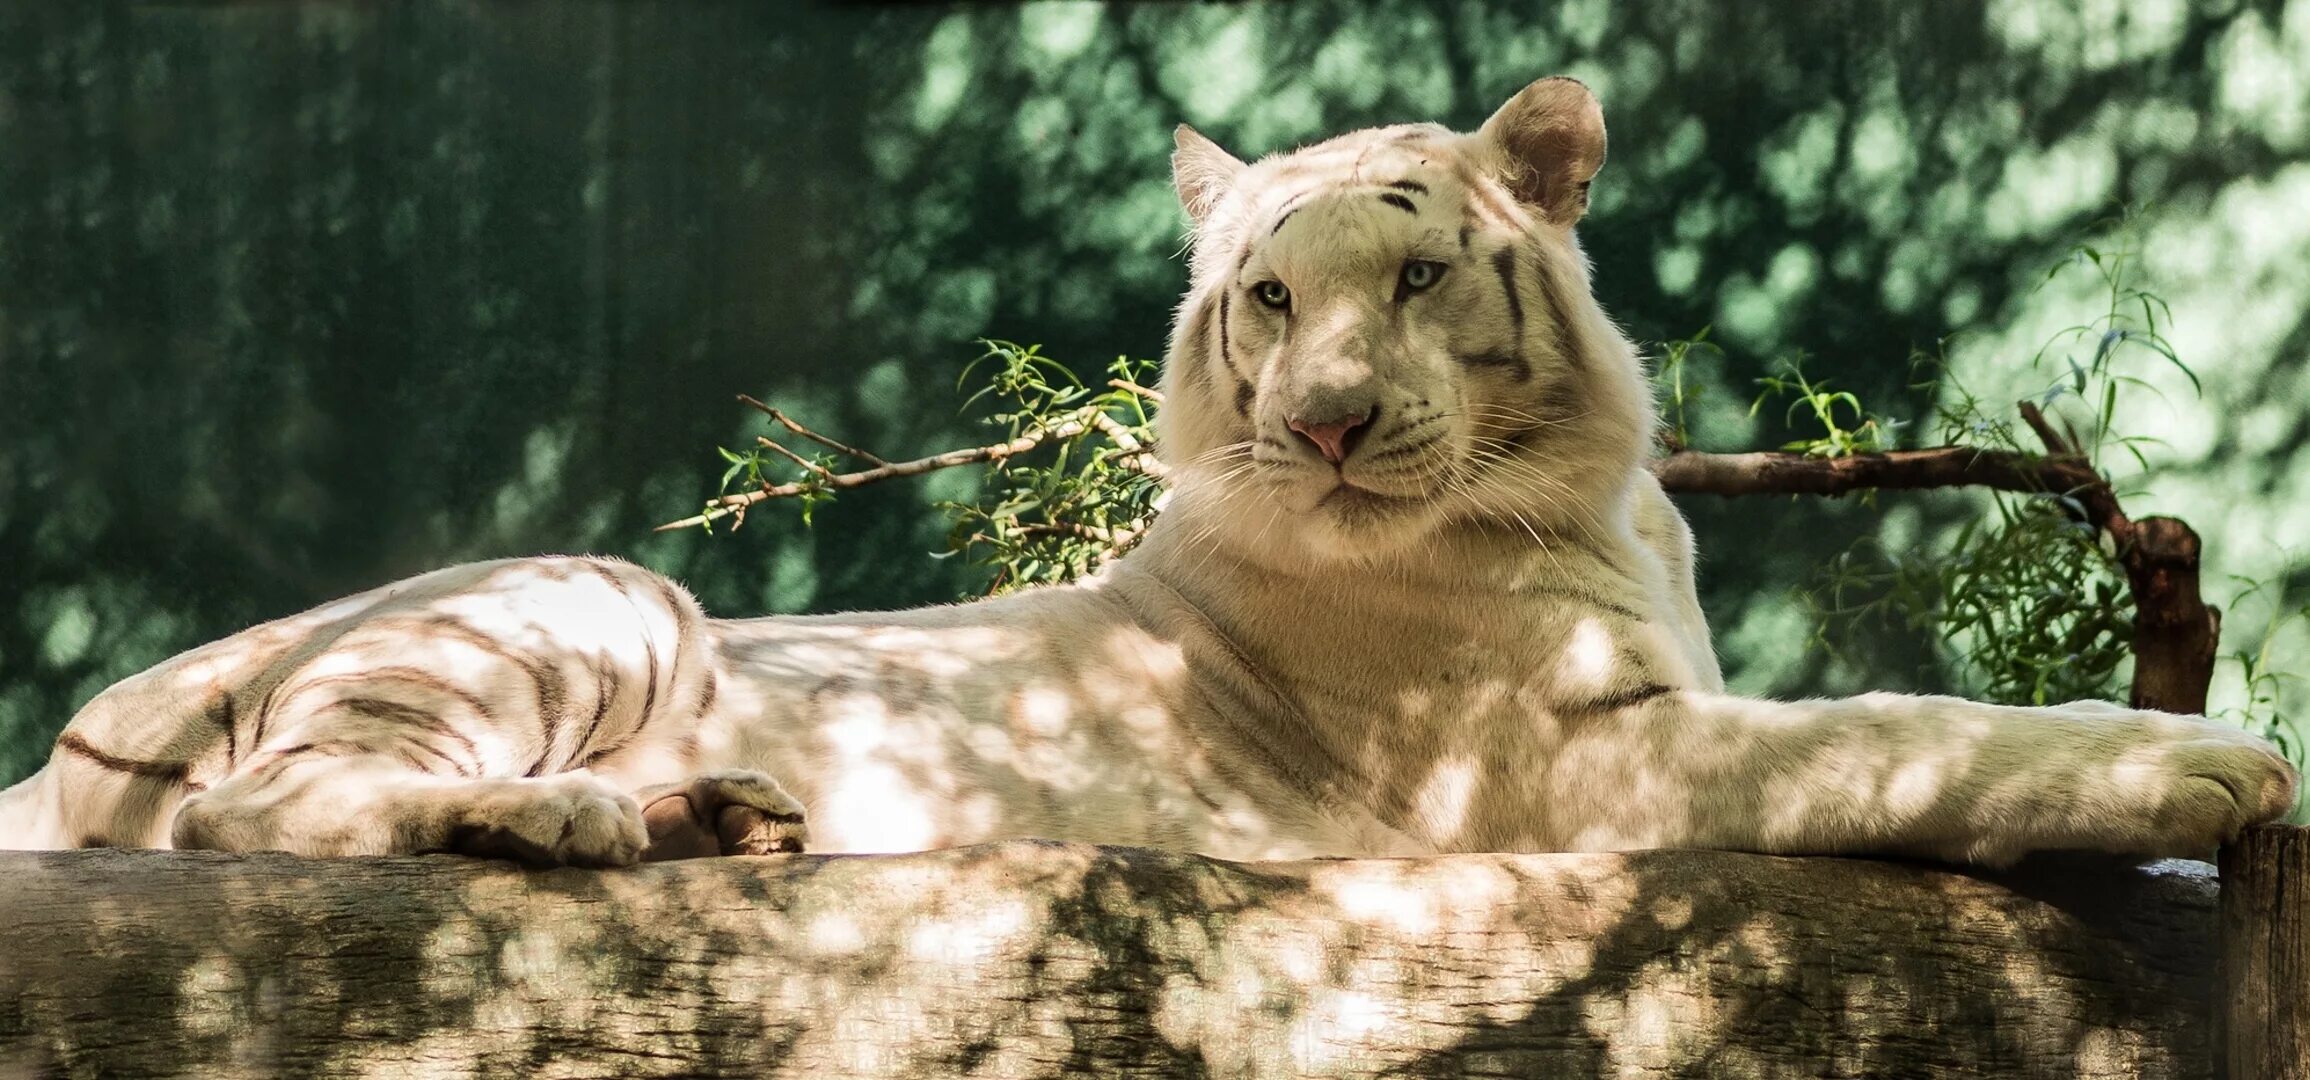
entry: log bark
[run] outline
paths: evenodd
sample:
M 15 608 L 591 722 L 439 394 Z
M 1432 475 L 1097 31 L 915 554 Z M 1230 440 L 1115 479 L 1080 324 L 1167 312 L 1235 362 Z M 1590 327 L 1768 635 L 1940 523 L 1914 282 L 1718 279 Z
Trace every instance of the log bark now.
M 105 851 L 0 854 L 0 1076 L 1056 1076 L 1911 1076 L 2208 1077 L 2216 883 L 2204 864 L 2043 863 L 1995 878 L 1906 863 L 1680 852 L 1241 864 L 1143 850 L 1013 842 L 906 856 L 773 856 L 654 864 L 623 871 L 528 871 L 447 857 L 314 861 L 285 856 Z
M 2173 517 L 2156 516 L 2132 522 L 2119 553 L 2135 600 L 2134 638 L 2135 676 L 2129 700 L 2134 707 L 2189 714 L 2203 714 L 2216 662 L 2220 628 L 2220 611 L 2204 602 L 2200 587 L 2200 538 L 2187 524 Z
M 2221 852 L 2222 1039 L 2229 1080 L 2310 1080 L 2310 907 L 2302 899 L 2310 887 L 2310 829 L 2287 824 L 2254 827 Z

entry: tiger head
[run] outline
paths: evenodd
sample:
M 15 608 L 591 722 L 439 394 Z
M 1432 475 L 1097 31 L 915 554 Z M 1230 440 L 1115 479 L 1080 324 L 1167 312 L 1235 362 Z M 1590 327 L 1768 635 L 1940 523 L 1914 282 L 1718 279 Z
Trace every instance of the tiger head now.
M 1573 233 L 1606 150 L 1601 109 L 1582 83 L 1552 77 L 1527 86 L 1472 135 L 1425 124 L 1363 130 L 1248 165 L 1183 124 L 1176 132 L 1174 183 L 1193 225 L 1190 289 L 1178 313 L 1163 379 L 1166 403 L 1158 421 L 1164 457 L 1177 469 L 1174 506 L 1194 504 L 1216 534 L 1312 559 L 1367 558 L 1400 550 L 1457 523 L 1500 524 L 1526 533 L 1587 520 L 1625 489 L 1653 427 L 1652 402 L 1633 348 L 1592 299 L 1586 260 Z

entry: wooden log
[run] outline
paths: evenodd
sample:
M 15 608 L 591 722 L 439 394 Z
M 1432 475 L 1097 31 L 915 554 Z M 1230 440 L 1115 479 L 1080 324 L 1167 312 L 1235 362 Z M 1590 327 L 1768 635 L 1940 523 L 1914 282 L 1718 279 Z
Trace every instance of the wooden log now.
M 2310 829 L 2289 824 L 2252 827 L 2220 855 L 2221 997 L 2222 1041 L 2229 1080 L 2310 1080 Z
M 317 861 L 285 856 L 111 851 L 0 854 L 0 1076 L 1058 1076 L 1833 1076 L 2208 1077 L 2216 883 L 2205 864 L 2042 863 L 1996 879 L 1906 863 L 1685 852 L 1238 864 L 1145 850 L 1012 842 L 905 856 L 774 856 L 653 864 L 627 871 L 531 871 L 446 857 Z

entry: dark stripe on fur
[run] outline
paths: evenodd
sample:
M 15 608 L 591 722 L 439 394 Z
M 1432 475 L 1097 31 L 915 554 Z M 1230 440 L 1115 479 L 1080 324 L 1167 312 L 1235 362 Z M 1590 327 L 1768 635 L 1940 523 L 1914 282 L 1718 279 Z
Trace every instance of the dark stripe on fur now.
M 183 783 L 189 770 L 189 762 L 156 762 L 118 757 L 98 749 L 76 732 L 67 731 L 56 740 L 54 749 L 72 754 L 107 769 L 139 776 L 165 780 L 172 783 Z
M 224 733 L 225 767 L 228 772 L 234 767 L 237 759 L 238 714 L 235 700 L 231 692 L 220 689 L 208 714 L 211 723 Z
M 637 734 L 652 721 L 658 692 L 658 680 L 661 664 L 654 642 L 645 639 L 643 643 L 647 673 L 645 680 L 645 696 L 643 706 L 632 732 Z
M 345 757 L 388 756 L 415 771 L 429 773 L 433 772 L 424 761 L 408 752 L 410 747 L 415 746 L 457 769 L 457 763 L 434 749 L 404 740 L 396 740 L 393 747 L 382 747 L 352 739 L 332 739 L 311 743 L 305 743 L 269 752 L 258 769 L 278 767 L 292 757 Z
M 606 581 L 614 591 L 631 600 L 631 594 L 621 575 L 615 567 L 590 560 L 583 560 L 582 565 Z
M 1199 304 L 1184 315 L 1183 324 L 1176 333 L 1182 352 L 1180 359 L 1182 376 L 1190 386 L 1208 386 L 1212 377 L 1208 367 L 1210 360 L 1209 350 L 1204 338 L 1208 334 L 1211 318 L 1211 306 Z
M 1526 594 L 1561 597 L 1583 606 L 1606 612 L 1636 622 L 1645 622 L 1644 616 L 1633 608 L 1578 590 L 1566 588 L 1532 587 L 1518 591 Z
M 250 754 L 255 754 L 262 745 L 268 720 L 280 695 L 282 687 L 286 685 L 285 681 L 275 683 L 268 689 L 252 714 L 251 728 L 248 742 Z
M 1312 197 L 1312 193 L 1304 193 L 1288 200 L 1267 234 L 1271 237 L 1278 233 L 1286 221 Z M 1238 259 L 1238 274 L 1243 260 Z
M 1479 216 L 1489 219 L 1490 224 L 1513 228 L 1516 218 L 1510 204 L 1503 203 L 1494 183 L 1481 175 L 1463 161 L 1449 158 L 1456 180 L 1464 187 L 1471 213 L 1482 211 Z
M 1232 284 L 1220 291 L 1218 326 L 1220 353 L 1220 359 L 1230 371 L 1234 371 L 1232 362 L 1228 324 L 1229 320 Z
M 449 757 L 438 748 L 421 742 L 412 742 L 412 746 L 439 756 L 462 776 L 476 775 L 482 771 L 483 762 L 477 746 L 465 735 L 452 725 L 424 709 L 381 698 L 356 697 L 342 699 L 335 703 L 340 708 L 377 719 L 400 724 L 452 740 L 464 750 L 470 759 L 471 769 Z
M 670 694 L 676 690 L 683 665 L 683 657 L 690 640 L 688 621 L 684 617 L 686 612 L 680 595 L 670 581 L 662 577 L 653 577 L 653 581 L 674 622 L 676 635 L 670 660 L 665 666 L 666 691 Z M 652 691 L 642 717 L 645 724 L 650 718 L 651 704 L 655 699 L 655 679 L 653 676 Z M 653 645 L 645 640 L 645 652 L 656 669 L 657 655 Z
M 504 643 L 489 635 L 452 616 L 434 615 L 419 621 L 416 627 L 420 633 L 432 633 L 454 638 L 483 652 L 504 657 L 519 663 L 519 659 Z M 369 623 L 368 626 L 377 627 L 379 623 Z
M 568 689 L 566 680 L 558 668 L 547 662 L 521 664 L 532 681 L 537 704 L 540 729 L 540 755 L 526 775 L 539 776 L 554 770 L 548 766 L 559 747 L 562 717 L 568 711 Z
M 1596 698 L 1560 707 L 1564 712 L 1572 714 L 1587 714 L 1618 711 L 1640 705 L 1674 692 L 1674 688 L 1647 681 L 1632 687 L 1607 693 Z
M 1585 366 L 1585 359 L 1577 333 L 1566 313 L 1566 309 L 1556 288 L 1553 274 L 1544 258 L 1539 266 L 1538 281 L 1542 297 L 1548 308 L 1560 346 L 1559 350 L 1564 356 L 1567 362 L 1577 368 Z
M 572 749 L 573 755 L 582 755 L 584 761 L 591 761 L 601 755 L 589 751 L 601 727 L 611 708 L 620 685 L 620 677 L 612 663 L 604 659 L 593 668 L 596 679 L 597 701 L 584 733 Z
M 311 689 L 343 684 L 388 680 L 416 686 L 454 699 L 485 720 L 494 721 L 496 717 L 490 706 L 477 696 L 424 669 L 407 666 L 391 666 L 309 680 L 297 684 L 284 696 L 284 702 L 292 701 Z
M 1249 381 L 1238 378 L 1234 402 L 1236 410 L 1241 418 L 1249 421 L 1251 414 L 1251 407 L 1255 399 L 1256 392 L 1254 387 Z
M 1390 192 L 1380 194 L 1378 197 L 1382 202 L 1417 216 L 1418 208 L 1408 197 Z
M 1406 179 L 1392 182 L 1387 185 L 1388 187 L 1417 194 L 1424 195 L 1429 194 L 1429 188 L 1421 182 Z
M 652 576 L 651 581 L 654 590 L 669 613 L 676 620 L 677 628 L 681 625 L 682 617 L 687 611 L 682 595 L 669 579 L 659 576 Z M 677 644 L 677 664 L 678 662 L 679 647 Z
M 706 673 L 696 713 L 701 717 L 709 715 L 718 698 L 718 677 L 710 670 Z
M 453 639 L 486 655 L 512 664 L 522 669 L 532 682 L 541 729 L 540 740 L 548 758 L 559 742 L 562 719 L 569 711 L 567 680 L 551 662 L 528 655 L 454 617 L 434 614 L 417 622 L 413 632 L 420 635 L 435 635 Z M 536 776 L 556 770 L 547 767 L 542 757 L 528 775 Z
M 408 752 L 412 750 L 420 752 L 446 765 L 461 777 L 470 777 L 478 774 L 468 771 L 465 766 L 440 749 L 420 740 L 405 740 L 395 744 L 397 749 L 391 752 L 395 758 L 416 771 L 430 773 L 434 772 L 424 761 Z
M 1509 312 L 1518 349 L 1522 347 L 1525 335 L 1525 317 L 1516 279 L 1516 257 L 1514 248 L 1505 247 L 1493 252 L 1492 263 L 1500 281 Z
M 1495 367 L 1509 369 L 1518 382 L 1530 380 L 1531 366 L 1519 355 L 1491 352 L 1455 355 L 1456 362 L 1468 367 Z

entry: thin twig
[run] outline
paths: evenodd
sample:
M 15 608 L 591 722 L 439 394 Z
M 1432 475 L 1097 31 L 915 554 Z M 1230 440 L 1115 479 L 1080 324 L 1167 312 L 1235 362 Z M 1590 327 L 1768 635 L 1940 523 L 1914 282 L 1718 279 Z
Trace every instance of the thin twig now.
M 2115 493 L 2098 472 L 2093 472 L 2091 482 L 2068 491 L 2082 509 L 2085 522 L 2110 537 L 2122 552 L 2135 538 L 2135 526 L 2119 505 Z M 2019 403 L 2018 409 L 2025 422 L 2046 446 L 2054 458 L 2084 462 L 2079 443 L 2073 437 L 2065 438 L 2054 430 L 2053 426 L 2035 403 L 2026 400 Z
M 1112 378 L 1107 381 L 1109 387 L 1126 391 L 1156 404 L 1163 404 L 1164 396 L 1158 391 L 1125 379 Z
M 1159 481 L 1168 478 L 1169 470 L 1127 427 L 1101 411 L 1094 411 L 1089 418 L 1090 424 L 1116 445 L 1120 452 L 1113 460 L 1120 465 Z
M 764 436 L 757 436 L 757 444 L 778 453 L 805 470 L 824 478 L 831 479 L 835 474 L 823 466 L 800 456 L 782 445 Z
M 781 411 L 745 394 L 739 394 L 738 400 L 765 413 L 775 421 L 794 433 L 841 453 L 878 467 L 893 464 L 875 455 L 832 439 L 795 421 Z
M 2025 400 L 2018 403 L 2017 408 L 2026 423 L 2045 445 L 2050 453 L 2061 455 L 2076 454 L 2076 447 L 2057 433 L 2037 405 L 2031 401 Z
M 909 461 L 889 463 L 856 472 L 828 474 L 809 480 L 774 485 L 766 484 L 756 490 L 721 496 L 711 501 L 706 512 L 656 527 L 661 532 L 702 525 L 743 508 L 772 499 L 794 497 L 819 489 L 847 490 L 886 480 L 925 474 L 948 468 L 997 461 L 1030 451 L 1048 441 L 1074 438 L 1089 429 L 1082 418 L 1071 418 L 1049 428 L 1032 429 L 1007 442 L 955 450 Z

